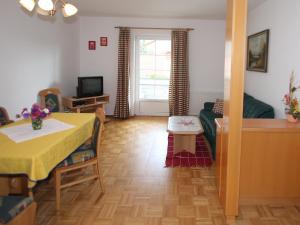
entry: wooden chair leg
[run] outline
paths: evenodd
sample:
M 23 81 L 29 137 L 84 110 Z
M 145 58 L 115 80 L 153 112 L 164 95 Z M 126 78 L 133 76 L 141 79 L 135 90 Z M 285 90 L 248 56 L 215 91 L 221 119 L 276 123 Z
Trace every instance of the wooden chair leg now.
M 103 180 L 103 176 L 101 172 L 99 164 L 97 163 L 96 165 L 98 178 L 100 186 L 102 193 L 106 192 L 105 191 L 104 183 Z
M 28 191 L 28 196 L 34 198 L 33 191 L 33 189 L 31 187 Z
M 61 173 L 56 171 L 55 174 L 55 184 L 56 200 L 56 210 L 60 210 L 61 195 L 60 191 L 61 193 Z

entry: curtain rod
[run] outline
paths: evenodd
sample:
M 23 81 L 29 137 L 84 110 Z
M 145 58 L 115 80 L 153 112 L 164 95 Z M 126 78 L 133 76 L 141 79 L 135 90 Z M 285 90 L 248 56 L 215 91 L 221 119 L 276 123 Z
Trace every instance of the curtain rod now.
M 145 27 L 127 27 L 125 28 L 136 29 L 148 29 L 155 30 L 153 29 L 158 30 L 182 30 L 191 31 L 195 29 L 193 28 L 161 28 Z M 115 28 L 124 28 L 126 27 L 117 26 Z

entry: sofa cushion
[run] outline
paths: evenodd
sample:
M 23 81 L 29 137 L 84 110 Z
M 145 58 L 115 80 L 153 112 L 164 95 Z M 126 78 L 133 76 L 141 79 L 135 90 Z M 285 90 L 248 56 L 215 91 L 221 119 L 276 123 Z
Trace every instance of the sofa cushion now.
M 14 218 L 27 207 L 33 202 L 33 201 L 32 197 L 11 196 L 0 196 L 0 223 L 6 224 L 7 223 Z
M 223 114 L 224 102 L 224 100 L 220 99 L 216 99 L 216 103 L 215 101 L 212 111 L 216 114 Z

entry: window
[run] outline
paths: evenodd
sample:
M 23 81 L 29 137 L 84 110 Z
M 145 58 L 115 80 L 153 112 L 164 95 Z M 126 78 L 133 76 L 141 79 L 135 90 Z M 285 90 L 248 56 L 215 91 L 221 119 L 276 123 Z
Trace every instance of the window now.
M 162 37 L 154 38 L 138 37 L 136 44 L 136 73 L 138 80 L 138 88 L 137 88 L 139 99 L 152 100 L 168 100 L 169 84 L 171 64 L 171 42 L 170 38 L 160 38 Z

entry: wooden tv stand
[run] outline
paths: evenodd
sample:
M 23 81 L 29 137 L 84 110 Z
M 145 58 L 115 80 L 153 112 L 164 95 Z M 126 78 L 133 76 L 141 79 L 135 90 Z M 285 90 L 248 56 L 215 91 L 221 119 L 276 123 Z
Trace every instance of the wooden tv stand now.
M 82 98 L 70 97 L 63 97 L 63 106 L 69 110 L 73 112 L 78 112 L 76 113 L 85 112 L 94 112 L 96 108 L 100 107 L 103 108 L 105 104 L 109 103 L 109 95 L 105 95 L 105 94 L 101 96 L 89 97 Z

